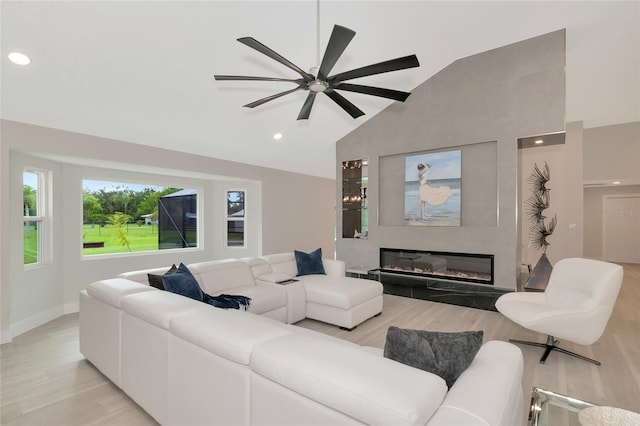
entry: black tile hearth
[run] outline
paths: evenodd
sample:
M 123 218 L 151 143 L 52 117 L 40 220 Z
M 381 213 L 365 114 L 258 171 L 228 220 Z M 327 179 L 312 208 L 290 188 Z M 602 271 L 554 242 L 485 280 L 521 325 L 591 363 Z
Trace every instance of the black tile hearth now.
M 420 278 L 383 272 L 380 276 L 380 280 L 383 285 L 384 293 L 407 297 L 480 309 L 492 311 L 496 311 L 495 300 L 502 295 L 511 291 L 490 286 L 479 285 Z

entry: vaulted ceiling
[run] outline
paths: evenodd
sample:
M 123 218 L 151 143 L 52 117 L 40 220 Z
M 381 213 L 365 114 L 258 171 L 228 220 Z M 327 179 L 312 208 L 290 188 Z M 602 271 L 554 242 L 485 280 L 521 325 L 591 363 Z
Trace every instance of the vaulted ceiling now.
M 334 68 L 334 73 L 414 53 L 418 55 L 421 67 L 363 78 L 351 82 L 409 91 L 457 59 L 566 27 L 567 41 L 567 122 L 583 120 L 585 128 L 640 120 L 640 2 L 571 2 L 516 1 L 512 2 L 354 1 L 320 1 L 306 1 L 121 1 L 47 2 L 3 1 L 1 5 L 2 67 L 1 118 L 324 177 L 335 178 L 335 142 L 389 105 L 389 100 L 347 92 L 343 94 L 367 114 L 354 120 L 326 96 L 318 96 L 308 121 L 295 120 L 308 92 L 300 90 L 251 110 L 242 105 L 296 86 L 281 82 L 216 82 L 212 74 L 236 74 L 298 79 L 297 73 L 235 40 L 250 35 L 307 71 L 318 64 L 318 43 L 321 57 L 335 23 L 353 29 L 357 34 Z M 32 59 L 24 68 L 7 61 L 7 53 L 20 50 Z M 284 135 L 278 142 L 272 138 L 276 132 Z

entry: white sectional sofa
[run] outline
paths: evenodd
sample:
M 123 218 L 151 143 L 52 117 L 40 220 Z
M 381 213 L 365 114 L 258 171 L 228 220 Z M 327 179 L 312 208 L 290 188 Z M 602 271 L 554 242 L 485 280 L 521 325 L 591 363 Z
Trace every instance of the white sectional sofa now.
M 482 346 L 471 364 L 448 391 L 442 378 L 383 357 L 381 349 L 364 347 L 290 324 L 310 314 L 349 329 L 382 310 L 382 295 L 377 282 L 345 278 L 341 262 L 325 261 L 327 276 L 306 277 L 287 286 L 275 283 L 290 275 L 292 255 L 283 254 L 250 259 L 207 262 L 189 265 L 205 292 L 213 295 L 222 293 L 246 295 L 253 298 L 250 311 L 217 308 L 204 303 L 146 285 L 147 271 L 131 272 L 116 278 L 92 283 L 80 296 L 80 350 L 88 359 L 162 425 L 331 425 L 336 424 L 417 425 L 519 425 L 523 422 L 522 355 L 518 348 L 508 343 L 491 341 Z M 162 273 L 168 268 L 160 268 L 152 272 Z M 324 277 L 326 289 L 319 283 Z

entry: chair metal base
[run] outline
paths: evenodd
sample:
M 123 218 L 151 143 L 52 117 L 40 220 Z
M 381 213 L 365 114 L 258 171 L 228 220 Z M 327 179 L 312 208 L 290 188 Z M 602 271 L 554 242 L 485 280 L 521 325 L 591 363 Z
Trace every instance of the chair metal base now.
M 548 334 L 546 343 L 542 343 L 513 339 L 509 339 L 510 342 L 524 344 L 532 346 L 541 347 L 545 348 L 545 351 L 542 356 L 539 362 L 542 364 L 544 364 L 551 351 L 555 350 L 580 359 L 586 361 L 590 362 L 596 365 L 602 365 L 599 361 L 592 359 L 564 349 L 556 346 L 557 340 L 552 336 Z

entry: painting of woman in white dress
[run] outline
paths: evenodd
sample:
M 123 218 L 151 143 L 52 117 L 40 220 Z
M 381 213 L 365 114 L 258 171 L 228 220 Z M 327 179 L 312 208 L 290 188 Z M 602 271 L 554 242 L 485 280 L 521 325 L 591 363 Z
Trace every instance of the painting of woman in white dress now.
M 435 226 L 460 226 L 461 186 L 461 150 L 452 150 L 407 156 L 405 160 L 405 221 L 410 225 Z

